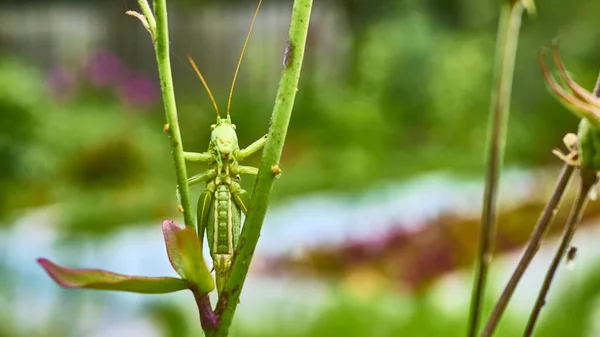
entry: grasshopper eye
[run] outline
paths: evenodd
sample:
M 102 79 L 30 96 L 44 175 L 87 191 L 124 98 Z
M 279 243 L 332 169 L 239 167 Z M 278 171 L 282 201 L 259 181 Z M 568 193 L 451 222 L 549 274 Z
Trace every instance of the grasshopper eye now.
M 211 126 L 211 130 L 214 130 L 216 128 L 216 124 L 212 124 Z
M 234 129 L 232 130 L 236 130 L 236 125 L 235 124 L 231 124 L 231 127 Z

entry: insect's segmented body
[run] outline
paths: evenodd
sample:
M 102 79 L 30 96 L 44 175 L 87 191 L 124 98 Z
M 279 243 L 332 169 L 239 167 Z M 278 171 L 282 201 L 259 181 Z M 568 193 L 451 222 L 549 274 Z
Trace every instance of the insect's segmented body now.
M 241 220 L 241 210 L 237 203 L 235 202 L 232 191 L 244 192 L 239 185 L 240 179 L 239 175 L 233 173 L 238 166 L 237 161 L 232 156 L 223 157 L 219 157 L 219 151 L 214 151 L 213 155 L 221 160 L 216 160 L 210 165 L 212 170 L 216 173 L 215 178 L 211 181 L 207 182 L 205 190 L 207 194 L 212 194 L 212 201 L 206 205 L 202 197 L 198 206 L 199 219 L 206 218 L 206 223 L 200 225 L 206 228 L 207 237 L 213 261 L 215 261 L 215 270 L 218 265 L 226 269 L 229 268 L 231 259 L 239 237 Z M 208 211 L 204 212 L 201 210 L 208 207 Z
M 258 169 L 253 167 L 239 165 L 237 160 L 241 160 L 261 149 L 266 140 L 266 135 L 243 150 L 239 149 L 235 127 L 228 118 L 223 120 L 219 118 L 213 128 L 208 151 L 203 153 L 183 153 L 187 160 L 203 161 L 209 164 L 208 170 L 187 180 L 190 185 L 206 181 L 206 186 L 198 201 L 197 214 L 197 224 L 200 237 L 204 236 L 205 229 L 214 266 L 217 282 L 217 288 L 220 293 L 228 274 L 241 230 L 241 213 L 246 213 L 248 209 L 249 197 L 246 191 L 240 187 L 240 174 L 258 174 Z
M 217 115 L 217 122 L 213 126 L 208 151 L 201 153 L 184 152 L 185 160 L 207 162 L 210 169 L 187 180 L 189 185 L 206 182 L 206 186 L 198 201 L 197 214 L 198 236 L 203 239 L 205 228 L 216 275 L 217 291 L 221 293 L 229 272 L 234 252 L 237 247 L 241 229 L 241 213 L 247 214 L 250 199 L 246 191 L 240 187 L 240 174 L 258 174 L 258 168 L 239 165 L 238 162 L 253 154 L 262 148 L 266 141 L 266 135 L 262 137 L 244 149 L 239 148 L 235 126 L 231 121 L 229 110 L 234 86 L 244 52 L 260 7 L 262 0 L 259 0 L 258 5 L 237 66 L 230 92 L 227 110 L 227 118 L 222 118 L 213 96 L 201 73 L 189 55 L 188 59 L 209 94 Z
M 207 227 L 207 236 L 211 245 L 215 254 L 232 254 L 233 247 L 237 245 L 236 241 L 239 234 L 233 231 L 237 229 L 238 233 L 239 229 L 232 225 L 239 223 L 241 216 L 241 212 L 238 206 L 232 201 L 230 191 L 227 185 L 223 184 L 217 186 L 214 196 L 214 201 L 212 206 L 215 210 L 209 214 L 208 222 L 214 224 L 217 228 Z

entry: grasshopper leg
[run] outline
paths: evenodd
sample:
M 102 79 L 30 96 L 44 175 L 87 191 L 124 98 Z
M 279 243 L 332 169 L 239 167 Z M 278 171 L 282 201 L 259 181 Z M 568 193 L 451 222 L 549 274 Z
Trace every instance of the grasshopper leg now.
M 246 158 L 260 150 L 265 144 L 266 143 L 267 135 L 264 135 L 264 136 L 260 138 L 256 141 L 247 147 L 243 149 L 242 149 L 238 152 L 236 158 L 240 161 Z
M 188 152 L 184 152 L 184 159 L 189 161 L 193 161 L 208 162 L 215 160 L 214 156 L 211 154 L 207 152 L 200 153 Z
M 207 181 L 213 178 L 216 174 L 216 170 L 214 169 L 210 169 L 208 170 L 192 177 L 187 180 L 188 186 L 190 186 L 203 182 Z M 176 194 L 178 203 L 181 204 L 181 196 L 179 191 L 179 187 L 177 184 L 176 189 Z
M 202 173 L 196 175 L 192 177 L 187 180 L 188 185 L 192 185 L 207 181 L 213 178 L 216 174 L 216 170 L 214 169 L 209 169 Z
M 257 175 L 259 170 L 258 168 L 250 166 L 239 165 L 237 168 L 237 173 L 240 174 Z

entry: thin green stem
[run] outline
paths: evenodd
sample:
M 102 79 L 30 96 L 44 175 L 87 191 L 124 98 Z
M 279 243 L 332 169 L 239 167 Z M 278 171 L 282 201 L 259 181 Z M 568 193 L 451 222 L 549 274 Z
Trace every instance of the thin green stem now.
M 530 316 L 524 334 L 525 337 L 531 336 L 542 308 L 546 301 L 546 297 L 559 265 L 568 248 L 583 214 L 586 205 L 589 199 L 589 193 L 596 183 L 598 178 L 595 170 L 590 170 L 583 168 L 580 170 L 581 180 L 579 191 L 575 201 L 573 205 L 558 248 L 546 274 L 545 278 Z
M 149 30 L 152 35 L 156 35 L 156 21 L 149 5 L 147 1 L 145 0 L 138 0 L 138 3 L 141 9 L 141 11 L 147 21 Z
M 528 242 L 521 258 L 493 310 L 481 336 L 488 337 L 492 335 L 521 278 L 539 249 L 541 241 L 546 234 L 554 217 L 557 208 L 571 179 L 574 167 L 565 163 L 562 169 L 553 193 L 536 224 L 533 232 Z
M 285 51 L 282 76 L 280 81 L 272 116 L 272 122 L 264 149 L 260 168 L 253 191 L 248 214 L 245 220 L 237 249 L 234 255 L 231 272 L 228 280 L 224 287 L 217 305 L 216 312 L 220 317 L 219 330 L 206 332 L 210 336 L 227 336 L 249 268 L 257 243 L 265 216 L 274 182 L 280 171 L 279 164 L 292 111 L 300 75 L 312 5 L 312 0 L 295 0 L 292 13 L 288 44 Z
M 178 121 L 176 103 L 170 63 L 168 22 L 166 0 L 154 0 L 154 15 L 146 0 L 138 0 L 143 16 L 135 13 L 128 12 L 128 14 L 138 17 L 142 22 L 151 35 L 155 50 L 167 123 L 164 127 L 164 131 L 169 135 L 174 163 L 175 163 L 178 199 L 180 203 L 178 211 L 183 212 L 185 226 L 194 229 L 194 219 L 190 202 L 189 189 L 181 135 Z M 198 305 L 202 326 L 210 328 L 216 326 L 218 319 L 211 310 L 208 295 L 199 293 L 197 289 L 192 289 Z M 205 268 L 204 273 L 210 277 L 210 273 L 206 265 L 202 264 Z M 202 237 L 199 243 L 202 247 Z M 201 253 L 199 259 L 204 259 Z
M 173 157 L 175 163 L 177 184 L 181 203 L 180 211 L 183 211 L 184 221 L 186 226 L 194 227 L 194 223 L 187 179 L 186 167 L 183 152 L 182 140 L 178 121 L 176 103 L 170 64 L 169 41 L 166 0 L 156 0 L 154 3 L 156 20 L 154 34 L 155 32 L 155 49 L 158 68 L 167 123 L 165 130 L 170 137 Z M 138 0 L 146 17 L 149 10 L 148 4 L 145 0 Z M 151 14 L 147 19 L 151 28 L 154 20 Z
M 490 117 L 491 131 L 488 141 L 488 166 L 485 183 L 484 200 L 482 213 L 478 255 L 476 262 L 468 331 L 467 336 L 474 337 L 478 332 L 481 313 L 482 300 L 485 289 L 488 269 L 492 254 L 492 246 L 496 219 L 497 197 L 498 184 L 503 163 L 504 152 L 514 69 L 522 15 L 524 8 L 521 2 L 517 0 L 502 0 L 501 11 L 498 30 L 494 71 L 494 77 L 491 95 Z

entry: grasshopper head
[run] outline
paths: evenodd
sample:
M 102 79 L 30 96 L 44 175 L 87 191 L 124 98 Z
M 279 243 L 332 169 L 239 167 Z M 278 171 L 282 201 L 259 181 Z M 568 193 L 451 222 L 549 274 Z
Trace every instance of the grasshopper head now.
M 234 151 L 239 150 L 237 135 L 235 129 L 235 125 L 231 123 L 230 117 L 223 119 L 219 118 L 216 124 L 212 125 L 211 142 L 212 146 L 225 158 L 229 157 Z

